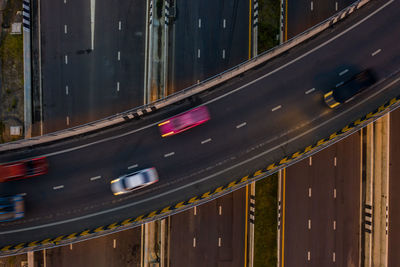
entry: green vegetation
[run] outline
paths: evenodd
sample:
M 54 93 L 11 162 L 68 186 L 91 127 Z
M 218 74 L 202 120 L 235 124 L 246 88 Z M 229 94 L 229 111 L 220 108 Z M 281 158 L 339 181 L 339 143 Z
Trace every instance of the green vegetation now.
M 258 52 L 259 54 L 278 45 L 280 40 L 278 38 L 280 30 L 280 0 L 258 0 L 259 8 L 259 16 L 258 29 Z
M 254 240 L 255 244 L 254 259 L 254 267 L 277 266 L 277 204 L 278 182 L 278 174 L 274 174 L 256 183 L 256 194 L 255 217 L 255 225 Z

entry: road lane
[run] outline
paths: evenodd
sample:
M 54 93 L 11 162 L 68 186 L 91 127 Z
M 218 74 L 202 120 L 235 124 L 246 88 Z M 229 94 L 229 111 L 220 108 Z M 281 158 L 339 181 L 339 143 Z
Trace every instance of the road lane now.
M 285 243 L 285 253 L 284 258 L 285 266 L 358 266 L 360 233 L 359 225 L 360 215 L 360 137 L 358 132 L 344 140 L 295 165 L 287 168 L 286 177 Z
M 400 110 L 398 109 L 390 114 L 390 142 L 389 151 L 390 149 L 389 162 L 389 216 L 388 239 L 388 266 L 393 267 L 398 266 L 399 260 L 398 250 L 400 239 L 400 233 L 399 229 L 400 221 L 400 197 L 398 193 L 400 190 L 400 138 L 399 140 L 400 132 Z
M 178 214 L 171 217 L 170 235 L 170 266 L 217 266 L 221 267 L 226 266 L 244 266 L 245 218 L 245 190 L 244 188 L 200 206 Z

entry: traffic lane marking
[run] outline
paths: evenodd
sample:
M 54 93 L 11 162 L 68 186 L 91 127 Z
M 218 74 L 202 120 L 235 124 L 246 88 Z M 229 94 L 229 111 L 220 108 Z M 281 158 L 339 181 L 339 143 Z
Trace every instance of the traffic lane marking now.
M 315 91 L 315 88 L 312 88 L 308 90 L 304 93 L 306 94 L 309 94 Z
M 346 69 L 342 71 L 339 73 L 339 76 L 341 76 L 345 74 L 350 70 Z
M 371 54 L 371 56 L 375 56 L 376 55 L 382 51 L 382 49 L 379 49 L 375 51 Z
M 97 180 L 101 178 L 101 176 L 94 176 L 96 177 L 91 177 L 90 180 L 92 181 Z
M 242 123 L 236 126 L 237 130 L 238 129 L 247 125 L 247 123 L 245 122 Z
M 61 185 L 53 187 L 53 190 L 57 190 L 65 188 L 64 187 L 64 185 Z
M 202 143 L 200 144 L 205 144 L 212 141 L 212 140 L 213 139 L 209 138 L 200 142 Z
M 133 164 L 135 165 L 128 166 L 128 170 L 131 169 L 138 167 L 138 164 Z
M 282 106 L 280 105 L 275 107 L 271 110 L 273 112 L 282 108 Z
M 165 158 L 168 157 L 175 155 L 175 152 L 171 152 L 164 155 Z

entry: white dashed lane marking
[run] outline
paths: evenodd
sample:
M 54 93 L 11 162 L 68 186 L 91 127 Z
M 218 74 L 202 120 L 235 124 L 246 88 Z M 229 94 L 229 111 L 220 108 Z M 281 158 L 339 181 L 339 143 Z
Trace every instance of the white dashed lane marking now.
M 94 176 L 96 177 L 91 177 L 90 180 L 92 181 L 97 180 L 101 178 L 101 176 Z
M 68 64 L 68 57 L 69 56 L 65 55 L 65 64 Z
M 213 139 L 209 138 L 200 142 L 202 143 L 200 144 L 204 144 L 212 141 L 212 140 Z
M 247 123 L 245 122 L 242 123 L 236 126 L 237 130 L 238 129 L 247 125 Z
M 371 54 L 371 56 L 375 56 L 376 55 L 382 51 L 383 50 L 379 49 L 375 51 Z
M 164 157 L 169 157 L 174 155 L 175 153 L 176 152 L 171 152 L 166 154 L 165 153 Z
M 280 109 L 282 106 L 280 105 L 278 106 L 273 108 L 272 111 L 273 112 Z
M 339 76 L 341 76 L 345 74 L 350 70 L 346 69 L 342 71 L 339 73 Z
M 64 32 L 66 35 L 68 31 L 67 30 L 67 25 L 64 25 Z
M 198 28 L 201 28 L 201 19 L 199 19 L 198 22 Z
M 312 88 L 308 90 L 304 93 L 306 94 L 309 94 L 315 91 L 315 88 Z
M 133 164 L 135 165 L 128 166 L 128 169 L 132 169 L 138 167 L 138 164 Z
M 64 188 L 64 185 L 61 185 L 53 187 L 53 190 L 58 190 Z
M 66 95 L 69 95 L 69 89 L 68 85 L 65 87 L 66 91 Z
M 119 23 L 118 29 L 121 30 L 122 29 L 122 25 L 120 20 Z

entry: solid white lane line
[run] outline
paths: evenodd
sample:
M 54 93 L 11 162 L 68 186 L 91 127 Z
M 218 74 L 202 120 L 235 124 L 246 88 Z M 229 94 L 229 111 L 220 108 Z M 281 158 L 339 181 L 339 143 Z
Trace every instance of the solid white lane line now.
M 220 236 L 218 239 L 218 247 L 221 247 L 222 245 L 222 239 Z
M 196 237 L 194 237 L 193 240 L 193 247 L 196 247 Z
M 334 220 L 333 223 L 333 230 L 336 230 L 336 220 Z
M 339 73 L 339 76 L 341 76 L 345 74 L 350 70 L 346 69 L 342 71 Z
M 222 52 L 222 58 L 225 59 L 225 49 L 223 49 Z
M 165 153 L 164 157 L 169 157 L 174 155 L 175 153 L 176 152 L 171 152 L 166 154 Z
M 336 188 L 334 188 L 334 193 L 333 191 L 334 195 L 335 200 L 336 198 Z
M 64 25 L 64 33 L 67 34 L 67 25 Z
M 335 5 L 335 11 L 338 11 L 338 2 L 336 2 Z
M 212 141 L 212 140 L 213 139 L 209 138 L 200 142 L 202 143 L 200 144 L 204 144 Z
M 223 19 L 223 28 L 226 28 L 226 19 Z
M 53 187 L 53 190 L 58 190 L 64 188 L 64 185 L 61 185 Z
M 120 20 L 118 24 L 118 29 L 121 30 L 122 28 L 122 24 Z
M 201 28 L 201 19 L 199 19 L 198 22 L 198 28 Z
M 194 210 L 194 216 L 198 215 L 197 214 L 197 207 L 195 205 Z
M 237 130 L 238 129 L 247 125 L 247 123 L 245 122 L 242 123 L 236 126 Z
M 133 164 L 135 165 L 128 166 L 128 170 L 131 169 L 138 167 L 138 164 Z
M 68 57 L 69 56 L 65 55 L 65 64 L 68 64 Z
M 311 257 L 310 251 L 308 251 L 307 254 L 307 260 L 310 261 Z
M 334 165 L 336 168 L 337 164 L 337 157 L 334 157 Z
M 332 259 L 334 263 L 336 260 L 336 256 L 334 251 L 333 253 L 333 259 Z
M 309 219 L 308 222 L 308 228 L 310 231 L 311 227 L 311 219 Z
M 114 239 L 113 242 L 113 247 L 115 250 L 116 246 L 116 239 Z
M 118 55 L 117 58 L 118 56 L 118 61 L 120 61 L 120 51 L 118 51 Z
M 68 84 L 65 88 L 66 92 L 66 95 L 69 95 L 69 89 Z
M 91 35 L 91 50 L 94 50 L 94 42 L 95 24 L 95 0 L 90 0 L 90 8 L 91 12 L 90 16 Z
M 312 195 L 312 190 L 310 186 L 308 192 L 308 197 L 311 197 Z
M 117 92 L 119 92 L 120 88 L 120 84 L 121 83 L 117 82 Z
M 312 156 L 310 156 L 309 159 L 309 166 L 312 166 Z
M 376 55 L 382 51 L 383 50 L 379 49 L 375 51 L 371 54 L 371 56 L 375 56 Z
M 70 119 L 68 115 L 66 118 L 66 121 L 67 127 L 70 123 Z
M 280 105 L 276 107 L 274 107 L 271 111 L 273 112 L 280 109 L 282 106 Z
M 91 177 L 90 180 L 92 181 L 97 180 L 101 178 L 101 176 L 94 176 L 96 177 Z
M 313 11 L 313 1 L 311 1 L 311 11 Z
M 219 209 L 219 215 L 222 215 L 222 206 L 220 204 Z
M 309 94 L 315 91 L 315 88 L 312 88 L 308 90 L 304 93 L 306 94 Z
M 341 82 L 337 84 L 336 83 L 336 87 L 338 87 L 342 85 L 343 83 L 344 85 L 344 81 Z
M 201 55 L 200 50 L 200 49 L 198 49 L 197 57 L 200 58 L 200 53 Z

